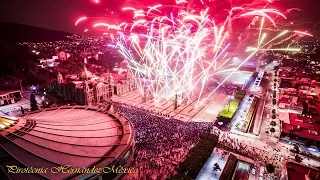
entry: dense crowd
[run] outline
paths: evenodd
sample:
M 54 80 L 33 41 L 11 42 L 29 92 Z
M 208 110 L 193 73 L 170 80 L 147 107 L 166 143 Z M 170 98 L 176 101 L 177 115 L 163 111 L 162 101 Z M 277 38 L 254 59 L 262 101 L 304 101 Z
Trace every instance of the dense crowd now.
M 116 111 L 129 119 L 133 123 L 135 131 L 135 140 L 136 148 L 134 156 L 133 166 L 139 168 L 139 174 L 137 179 L 165 179 L 173 175 L 177 171 L 179 163 L 184 160 L 189 151 L 194 145 L 198 141 L 200 133 L 211 130 L 211 123 L 205 123 L 185 122 L 178 120 L 157 116 L 151 111 L 139 108 L 121 104 L 113 102 Z
M 229 95 L 233 95 L 233 93 L 238 91 L 242 89 L 243 88 L 239 85 L 235 85 L 230 83 L 225 83 L 219 87 L 216 91 L 217 92 Z M 220 84 L 214 83 L 213 83 L 207 87 L 207 91 L 211 92 L 212 91 L 216 89 L 219 85 Z
M 269 154 L 268 152 L 261 150 L 256 149 L 258 148 L 251 147 L 242 143 L 240 143 L 237 139 L 233 139 L 228 136 L 227 134 L 223 134 L 220 139 L 220 146 L 224 149 L 234 152 L 234 153 L 242 155 L 251 159 L 254 159 L 261 162 L 265 162 L 265 160 L 262 155 L 264 154 L 264 155 L 268 156 Z
M 251 159 L 255 160 L 257 166 L 259 163 L 260 165 L 273 164 L 275 165 L 276 170 L 280 170 L 282 166 L 281 163 L 280 159 L 278 159 L 278 157 L 273 156 L 274 152 L 270 152 L 246 145 L 240 142 L 239 141 L 238 139 L 234 139 L 228 136 L 231 133 L 225 132 L 227 133 L 223 133 L 220 137 L 219 144 L 218 146 L 223 149 L 227 150 Z M 275 149 L 273 150 L 279 152 L 279 150 Z M 281 172 L 277 172 L 275 173 L 279 173 Z M 267 148 L 266 146 L 265 149 Z

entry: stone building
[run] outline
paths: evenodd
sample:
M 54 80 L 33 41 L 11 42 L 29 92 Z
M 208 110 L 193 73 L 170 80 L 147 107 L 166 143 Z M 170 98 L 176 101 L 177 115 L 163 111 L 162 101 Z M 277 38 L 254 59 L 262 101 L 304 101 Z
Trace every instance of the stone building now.
M 101 76 L 95 76 L 84 67 L 84 71 L 79 75 L 67 75 L 64 79 L 60 72 L 57 76 L 57 81 L 53 83 L 51 87 L 57 95 L 61 96 L 78 104 L 83 105 L 89 105 L 106 101 L 115 95 L 120 95 L 124 93 L 129 91 L 133 91 L 137 89 L 137 85 L 135 84 L 134 77 L 127 73 L 122 75 L 110 73 L 106 73 Z

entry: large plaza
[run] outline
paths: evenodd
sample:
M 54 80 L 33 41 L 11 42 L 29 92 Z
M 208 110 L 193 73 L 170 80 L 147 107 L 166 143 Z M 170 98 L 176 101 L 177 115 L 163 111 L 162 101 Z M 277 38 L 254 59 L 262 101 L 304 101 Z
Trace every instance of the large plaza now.
M 169 0 L 150 1 L 136 0 L 74 0 L 54 2 L 38 1 L 33 3 L 21 0 L 3 1 L 2 10 L 6 17 L 1 17 L 0 58 L 1 69 L 0 84 L 0 180 L 205 180 L 320 180 L 320 5 L 319 0 Z
M 156 113 L 161 113 L 163 116 L 168 115 L 176 119 L 184 121 L 203 122 L 213 122 L 216 118 L 218 114 L 228 101 L 229 99 L 228 95 L 218 93 L 214 93 L 207 101 L 204 106 L 196 108 L 195 102 L 190 104 L 184 103 L 181 104 L 175 109 L 174 101 L 167 101 L 164 99 L 157 103 L 152 100 L 143 101 L 143 97 L 141 95 L 138 91 L 133 91 L 135 92 L 130 92 L 117 97 L 113 97 L 114 101 L 141 108 L 150 110 Z M 196 101 L 196 99 L 193 100 Z
M 232 98 L 232 94 L 228 95 L 225 93 L 217 91 L 213 92 L 209 89 L 200 96 L 200 99 L 197 93 L 192 95 L 189 102 L 183 101 L 175 110 L 175 103 L 174 98 L 167 101 L 165 98 L 161 99 L 157 102 L 153 100 L 144 100 L 142 94 L 138 91 L 129 92 L 125 93 L 120 96 L 116 96 L 112 97 L 112 100 L 132 106 L 150 110 L 157 114 L 157 113 L 161 113 L 161 115 L 171 117 L 180 120 L 184 121 L 201 122 L 214 122 L 219 113 L 224 107 Z M 229 77 L 228 82 L 235 84 L 241 87 L 248 83 L 250 78 L 251 78 L 252 72 L 240 71 Z M 205 102 L 201 106 L 197 107 L 197 102 Z M 224 78 L 228 75 L 223 75 L 220 77 Z

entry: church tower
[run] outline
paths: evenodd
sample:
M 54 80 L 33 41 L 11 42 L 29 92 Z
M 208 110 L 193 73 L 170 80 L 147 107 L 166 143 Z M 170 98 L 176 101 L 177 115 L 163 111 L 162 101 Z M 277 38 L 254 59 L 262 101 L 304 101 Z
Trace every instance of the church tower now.
M 90 94 L 89 90 L 90 92 L 89 86 L 87 80 L 84 80 L 83 83 L 83 87 L 84 99 L 85 105 L 90 105 L 91 103 L 90 98 Z
M 59 84 L 63 83 L 63 77 L 60 72 L 59 72 L 57 76 L 57 81 Z
M 113 76 L 109 73 L 110 76 L 108 78 L 109 94 L 110 99 L 113 95 L 114 93 L 114 81 Z

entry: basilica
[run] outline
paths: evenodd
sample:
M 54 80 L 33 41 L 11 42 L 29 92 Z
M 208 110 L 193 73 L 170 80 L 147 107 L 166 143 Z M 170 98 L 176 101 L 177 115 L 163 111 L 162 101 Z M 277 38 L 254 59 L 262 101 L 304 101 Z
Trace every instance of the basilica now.
M 51 89 L 58 95 L 63 97 L 80 105 L 91 105 L 97 103 L 103 102 L 109 100 L 113 96 L 119 96 L 124 93 L 129 91 L 133 91 L 137 89 L 137 87 L 133 75 L 128 71 L 124 73 L 105 73 L 100 76 L 93 75 L 85 66 L 83 72 L 80 74 L 67 75 L 64 77 L 58 72 L 57 79 L 51 86 Z

